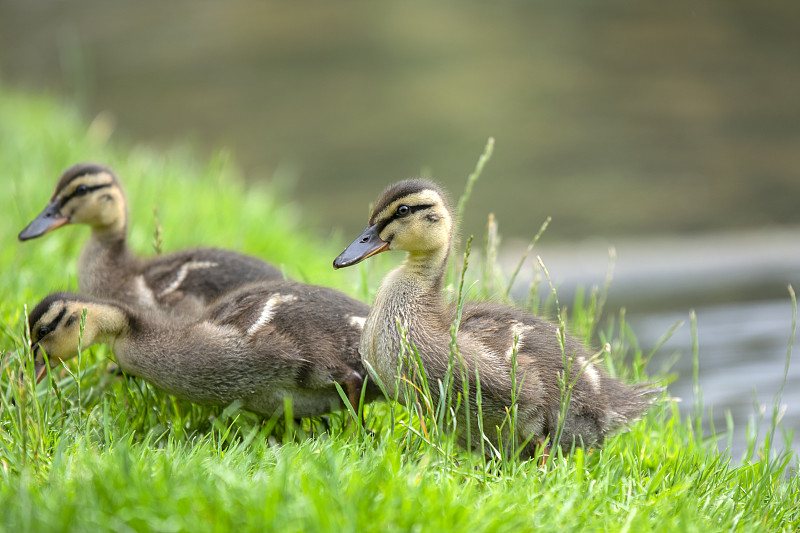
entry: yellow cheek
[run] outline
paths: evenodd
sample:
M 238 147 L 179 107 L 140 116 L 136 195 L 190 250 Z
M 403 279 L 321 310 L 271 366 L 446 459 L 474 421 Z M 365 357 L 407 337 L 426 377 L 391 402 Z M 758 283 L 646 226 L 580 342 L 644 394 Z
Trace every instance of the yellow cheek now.
M 406 232 L 396 235 L 392 240 L 390 244 L 390 249 L 397 250 L 410 250 L 412 245 L 416 243 L 418 244 L 418 239 Z
M 103 224 L 108 222 L 105 219 L 109 218 L 108 210 L 105 205 L 99 203 L 96 199 L 93 198 L 75 206 L 72 210 L 72 214 L 71 219 L 73 223 L 81 223 L 94 224 L 99 223 Z
M 53 347 L 53 343 L 46 340 L 44 341 L 40 341 L 39 344 L 40 351 L 47 355 L 47 359 L 53 360 L 57 358 L 53 353 L 58 351 Z M 42 353 L 42 359 L 44 356 Z
M 70 333 L 61 335 L 57 338 L 40 343 L 42 347 L 47 354 L 51 361 L 62 361 L 70 359 L 77 356 L 78 344 L 78 336 Z
M 102 223 L 106 226 L 112 226 L 117 225 L 124 221 L 125 215 L 124 205 L 121 198 L 115 196 L 110 200 L 104 201 L 101 208 Z
M 65 216 L 69 218 L 72 223 L 84 223 L 91 220 L 92 216 L 91 209 L 87 209 L 87 205 L 79 205 L 70 209 L 69 212 L 64 212 Z

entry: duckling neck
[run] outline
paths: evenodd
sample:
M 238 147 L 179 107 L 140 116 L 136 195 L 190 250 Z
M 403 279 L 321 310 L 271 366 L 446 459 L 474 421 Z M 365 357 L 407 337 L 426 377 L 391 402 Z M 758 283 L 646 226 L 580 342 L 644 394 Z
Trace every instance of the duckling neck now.
M 420 353 L 426 353 L 435 346 L 448 346 L 449 330 L 445 325 L 449 323 L 449 313 L 442 296 L 442 287 L 448 252 L 444 250 L 431 253 L 410 253 L 404 263 L 386 276 L 379 289 L 363 330 L 360 349 L 362 358 L 370 364 L 388 389 L 392 389 L 400 358 L 404 351 L 403 340 L 398 327 L 399 322 L 409 343 L 413 344 Z
M 130 319 L 127 312 L 121 308 L 114 305 L 106 304 L 94 304 L 90 305 L 86 305 L 86 322 L 84 330 L 83 342 L 84 346 L 96 343 L 113 343 L 116 338 L 127 331 L 130 326 Z
M 441 291 L 443 284 L 444 276 L 449 253 L 449 248 L 444 248 L 431 251 L 421 251 L 409 252 L 405 261 L 399 269 L 397 278 L 400 280 L 417 280 L 424 287 L 437 294 L 437 299 L 441 301 Z
M 107 245 L 112 245 L 117 242 L 121 241 L 126 242 L 127 224 L 124 216 L 107 225 L 95 226 L 91 227 L 91 239 L 98 242 Z
M 117 254 L 127 250 L 127 236 L 123 225 L 122 229 L 115 227 L 93 227 L 91 231 L 90 237 L 85 246 L 84 250 L 90 250 L 96 253 L 101 252 L 111 252 Z
M 111 284 L 119 284 L 119 278 L 122 272 L 126 271 L 137 259 L 132 253 L 127 244 L 125 221 L 120 225 L 116 224 L 102 227 L 93 227 L 89 238 L 80 255 L 78 267 L 78 279 L 80 288 L 82 292 L 96 296 L 106 296 L 113 293 L 115 288 Z M 115 279 L 107 279 L 109 272 L 115 272 Z
M 409 252 L 404 263 L 388 275 L 382 283 L 376 298 L 376 305 L 388 306 L 395 310 L 400 308 L 421 311 L 438 312 L 444 310 L 445 306 L 442 294 L 442 290 L 448 255 L 448 249 L 429 252 Z
M 117 364 L 127 373 L 158 382 L 159 372 L 155 368 L 161 368 L 161 373 L 166 375 L 179 370 L 175 365 L 159 365 L 165 353 L 172 353 L 181 350 L 180 343 L 175 342 L 175 331 L 184 331 L 184 323 L 161 318 L 157 319 L 121 305 L 111 304 L 100 304 L 96 312 L 87 316 L 87 332 L 90 322 L 95 329 L 93 343 L 105 343 L 112 347 Z
M 124 372 L 144 378 L 170 393 L 180 393 L 183 389 L 181 385 L 181 362 L 173 356 L 189 350 L 186 345 L 187 339 L 175 333 L 190 331 L 187 324 L 162 318 L 156 319 L 121 305 L 100 303 L 87 308 L 87 317 L 83 345 L 87 346 L 96 343 L 106 343 L 113 349 L 115 361 Z M 209 343 L 205 348 L 213 352 L 216 348 Z

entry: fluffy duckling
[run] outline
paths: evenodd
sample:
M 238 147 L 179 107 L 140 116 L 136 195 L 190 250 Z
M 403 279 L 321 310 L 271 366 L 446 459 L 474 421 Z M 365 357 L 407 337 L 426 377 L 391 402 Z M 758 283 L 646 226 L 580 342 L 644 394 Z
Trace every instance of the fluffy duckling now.
M 196 248 L 147 259 L 136 256 L 127 246 L 127 217 L 125 197 L 121 186 L 112 170 L 105 166 L 92 163 L 82 163 L 67 169 L 58 182 L 49 204 L 18 236 L 21 241 L 32 239 L 67 224 L 84 224 L 91 227 L 91 235 L 80 256 L 78 272 L 79 287 L 82 293 L 97 297 L 115 299 L 144 308 L 188 314 L 199 312 L 204 304 L 223 294 L 249 282 L 282 279 L 281 272 L 271 265 L 253 257 L 227 250 L 211 248 Z
M 356 409 L 363 386 L 364 370 L 358 352 L 359 341 L 368 306 L 331 289 L 286 281 L 256 283 L 242 287 L 211 304 L 201 317 L 159 317 L 118 302 L 66 293 L 54 293 L 42 300 L 28 316 L 37 383 L 46 375 L 46 361 L 53 367 L 77 355 L 82 311 L 86 309 L 83 347 L 104 342 L 112 347 L 117 363 L 125 372 L 142 378 L 168 393 L 199 404 L 226 405 L 240 399 L 243 408 L 265 416 L 283 413 L 285 395 L 292 397 L 294 417 L 316 416 L 341 408 L 343 404 L 334 384 L 339 383 Z M 365 393 L 366 402 L 376 398 L 380 389 L 370 383 Z
M 408 342 L 416 347 L 430 384 L 444 379 L 450 355 L 451 328 L 457 310 L 444 302 L 442 289 L 453 232 L 453 220 L 444 195 L 439 187 L 426 180 L 414 179 L 400 182 L 388 188 L 377 201 L 364 231 L 333 263 L 334 268 L 350 266 L 385 250 L 407 251 L 406 261 L 384 278 L 365 323 L 360 346 L 361 355 L 391 392 L 399 371 L 407 375 L 411 369 L 402 361 L 403 347 L 398 322 L 406 333 Z M 468 368 L 472 383 L 470 390 L 470 413 L 477 414 L 474 383 L 477 369 L 481 384 L 483 419 L 486 436 L 495 446 L 499 444 L 495 427 L 501 427 L 512 399 L 512 352 L 517 350 L 518 420 L 515 435 L 510 435 L 507 422 L 504 428 L 504 446 L 514 439 L 518 446 L 530 439 L 519 455 L 524 458 L 534 455 L 536 446 L 554 438 L 560 409 L 558 374 L 565 371 L 557 326 L 518 309 L 494 303 L 468 303 L 464 308 L 457 339 L 458 350 Z M 575 382 L 562 433 L 561 447 L 568 451 L 574 443 L 578 446 L 600 445 L 607 435 L 642 415 L 648 407 L 654 389 L 627 385 L 611 377 L 592 361 L 581 343 L 567 335 L 564 348 L 567 360 L 574 357 L 570 380 Z M 464 434 L 460 435 L 461 443 L 480 449 L 480 437 L 474 429 L 472 443 L 466 443 Z M 463 391 L 460 372 L 456 370 L 454 390 Z M 465 428 L 464 408 L 458 414 L 458 428 Z M 438 396 L 438 387 L 430 386 L 435 402 Z M 478 427 L 473 417 L 472 428 Z

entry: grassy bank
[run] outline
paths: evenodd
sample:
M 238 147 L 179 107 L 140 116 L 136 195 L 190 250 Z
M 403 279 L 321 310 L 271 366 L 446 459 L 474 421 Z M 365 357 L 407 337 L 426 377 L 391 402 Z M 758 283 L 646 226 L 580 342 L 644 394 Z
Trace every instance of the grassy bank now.
M 294 278 L 336 287 L 367 300 L 391 259 L 352 272 L 334 273 L 329 265 L 345 241 L 308 226 L 301 209 L 287 202 L 285 192 L 270 184 L 245 190 L 230 159 L 221 153 L 204 160 L 184 148 L 163 152 L 110 142 L 102 116 L 90 124 L 51 100 L 0 90 L 0 164 L 4 188 L 0 208 L 5 215 L 0 231 L 0 329 L 0 509 L 0 527 L 10 531 L 225 531 L 238 530 L 325 531 L 526 531 L 543 528 L 553 531 L 713 531 L 796 530 L 800 525 L 800 487 L 795 456 L 769 454 L 769 442 L 754 442 L 752 457 L 736 465 L 702 432 L 701 411 L 682 420 L 674 403 L 665 402 L 627 432 L 612 438 L 602 449 L 555 457 L 544 469 L 534 462 L 487 461 L 450 447 L 447 438 L 434 442 L 413 415 L 384 403 L 368 406 L 366 418 L 372 433 L 354 431 L 343 414 L 332 415 L 328 432 L 316 421 L 305 421 L 300 429 L 288 427 L 280 420 L 264 421 L 246 412 L 198 407 L 170 397 L 141 382 L 107 375 L 110 355 L 105 347 L 96 347 L 61 375 L 54 389 L 18 381 L 26 357 L 23 310 L 53 290 L 76 288 L 76 260 L 87 230 L 69 226 L 34 242 L 18 243 L 15 235 L 44 205 L 61 170 L 78 161 L 97 160 L 117 168 L 129 198 L 132 248 L 148 255 L 152 249 L 156 205 L 166 252 L 197 244 L 225 246 L 270 259 Z M 592 336 L 593 345 L 610 344 L 609 366 L 626 377 L 642 378 L 645 359 L 621 319 L 596 325 L 590 299 L 569 306 L 572 330 Z

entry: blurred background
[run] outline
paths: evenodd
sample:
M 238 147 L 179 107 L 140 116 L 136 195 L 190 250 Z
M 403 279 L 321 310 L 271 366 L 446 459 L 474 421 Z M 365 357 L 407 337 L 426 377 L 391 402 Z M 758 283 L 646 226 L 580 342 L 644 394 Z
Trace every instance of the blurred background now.
M 387 184 L 412 175 L 433 176 L 457 198 L 489 136 L 496 138 L 495 153 L 475 188 L 461 232 L 482 237 L 488 213 L 495 212 L 502 237 L 501 259 L 511 269 L 547 215 L 554 219 L 537 248 L 566 302 L 578 287 L 602 283 L 608 268 L 609 246 L 617 252 L 609 306 L 624 307 L 642 346 L 652 346 L 670 327 L 696 309 L 700 348 L 700 383 L 718 429 L 725 428 L 725 411 L 731 411 L 735 425 L 734 455 L 743 450 L 745 423 L 773 401 L 782 381 L 793 317 L 787 285 L 800 286 L 800 4 L 773 0 L 638 3 L 616 0 L 589 4 L 517 1 L 448 1 L 324 2 L 212 1 L 0 0 L 0 83 L 25 90 L 49 92 L 80 107 L 88 122 L 99 121 L 116 138 L 158 146 L 190 141 L 204 151 L 229 146 L 249 181 L 280 180 L 320 235 L 345 241 L 357 235 L 366 223 L 368 205 Z M 691 335 L 687 323 L 662 348 L 651 371 L 669 368 L 681 375 L 670 391 L 691 408 Z M 800 429 L 800 362 L 790 369 L 784 397 L 786 427 Z M 535 274 L 531 266 L 522 271 L 523 284 Z

